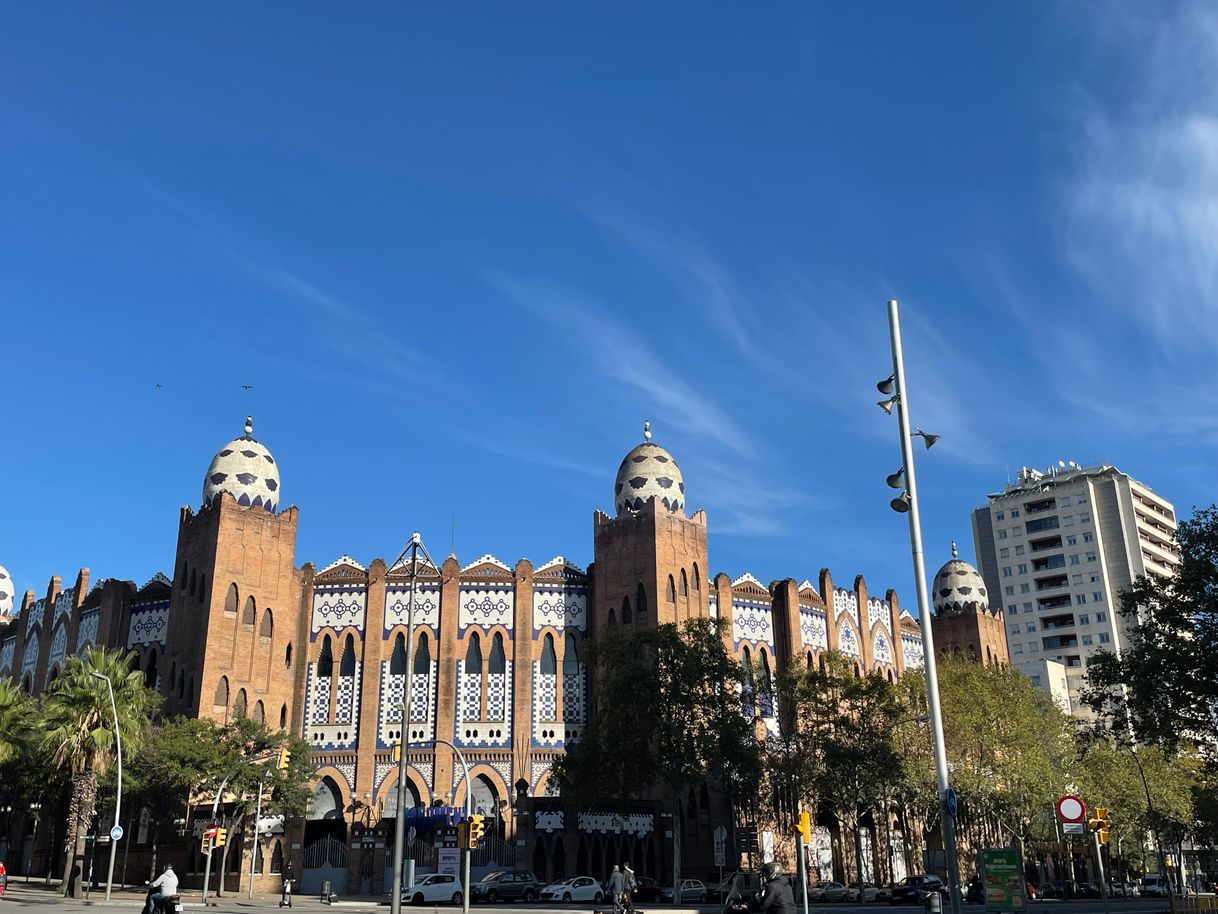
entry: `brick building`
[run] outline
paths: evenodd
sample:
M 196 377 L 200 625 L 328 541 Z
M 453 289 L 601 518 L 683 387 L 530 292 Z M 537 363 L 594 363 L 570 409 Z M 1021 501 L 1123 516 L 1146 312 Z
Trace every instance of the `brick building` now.
M 493 825 L 474 867 L 519 865 L 547 878 L 563 873 L 604 873 L 611 861 L 630 858 L 640 873 L 662 879 L 670 873 L 672 824 L 660 804 L 582 813 L 570 822 L 550 793 L 549 768 L 587 723 L 591 683 L 583 659 L 598 633 L 613 625 L 634 629 L 708 615 L 728 619 L 735 655 L 761 671 L 762 684 L 754 684 L 758 714 L 772 730 L 779 725 L 766 681 L 789 663 L 814 663 L 830 647 L 893 680 L 922 662 L 921 631 L 892 591 L 873 595 L 861 576 L 842 588 L 827 570 L 764 584 L 752 576 L 710 572 L 706 512 L 686 513 L 685 483 L 672 455 L 646 437 L 623 458 L 614 485 L 614 514 L 593 512 L 593 563 L 586 569 L 562 557 L 509 564 L 491 555 L 424 566 L 417 580 L 415 642 L 407 671 L 407 568 L 375 558 L 365 564 L 345 554 L 320 568 L 294 564 L 299 509 L 280 510 L 279 467 L 247 422 L 244 434 L 221 449 L 207 470 L 201 508 L 182 507 L 172 579 L 159 574 L 141 587 L 115 579 L 93 582 L 83 569 L 70 589 L 54 578 L 43 598 L 27 592 L 8 627 L 0 627 L 0 672 L 36 695 L 52 683 L 66 655 L 93 643 L 130 648 L 150 682 L 165 695 L 165 712 L 226 720 L 240 713 L 301 734 L 313 747 L 317 782 L 311 810 L 303 822 L 286 822 L 270 810 L 258 824 L 257 888 L 275 887 L 284 862 L 291 860 L 306 892 L 327 878 L 338 892 L 375 894 L 387 890 L 398 785 L 391 752 L 402 730 L 402 706 L 409 694 L 408 808 L 461 807 L 467 792 Z M 686 874 L 712 871 L 712 831 L 728 814 L 705 790 L 691 795 L 683 846 Z M 895 822 L 886 826 L 887 855 L 869 833 L 862 843 L 878 880 L 921 868 Z M 8 829 L 10 872 L 38 872 L 39 848 L 52 847 L 46 814 L 40 837 L 29 836 L 29 820 Z M 812 862 L 825 878 L 841 877 L 850 848 L 825 823 L 818 828 Z M 161 860 L 181 854 L 188 886 L 202 864 L 191 839 L 201 821 L 185 822 L 179 849 L 161 848 Z M 131 859 L 146 862 L 153 810 L 133 811 Z M 422 867 L 435 863 L 422 818 L 414 818 L 420 830 L 411 851 Z M 468 784 L 451 746 L 458 747 L 470 766 Z M 229 867 L 249 874 L 249 836 L 243 862 Z

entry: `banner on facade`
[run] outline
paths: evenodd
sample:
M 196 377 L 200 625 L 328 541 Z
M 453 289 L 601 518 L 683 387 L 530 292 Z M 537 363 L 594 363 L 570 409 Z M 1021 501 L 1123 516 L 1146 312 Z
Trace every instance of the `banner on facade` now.
M 1022 910 L 1024 906 L 1023 876 L 1018 851 L 1013 848 L 982 848 L 981 853 L 981 875 L 985 891 L 985 903 L 988 911 L 1007 911 Z

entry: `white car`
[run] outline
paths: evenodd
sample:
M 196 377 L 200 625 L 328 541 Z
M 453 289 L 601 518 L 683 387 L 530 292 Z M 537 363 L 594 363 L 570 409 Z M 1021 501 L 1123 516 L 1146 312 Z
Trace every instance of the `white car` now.
M 852 882 L 846 889 L 842 896 L 842 900 L 848 902 L 859 902 L 859 893 L 858 882 Z M 870 903 L 877 900 L 878 888 L 874 885 L 870 883 L 864 883 L 863 891 L 866 903 Z
M 694 879 L 688 879 L 682 881 L 680 903 L 706 903 L 708 899 L 708 889 L 702 881 Z M 673 886 L 669 885 L 660 890 L 660 901 L 672 903 L 674 893 Z
M 592 877 L 586 876 L 577 876 L 553 883 L 542 889 L 539 897 L 543 900 L 551 900 L 565 902 L 582 901 L 603 902 L 605 895 L 600 883 Z
M 423 876 L 412 887 L 405 890 L 402 898 L 415 906 L 429 903 L 449 903 L 459 906 L 463 901 L 462 884 L 457 876 L 437 873 Z

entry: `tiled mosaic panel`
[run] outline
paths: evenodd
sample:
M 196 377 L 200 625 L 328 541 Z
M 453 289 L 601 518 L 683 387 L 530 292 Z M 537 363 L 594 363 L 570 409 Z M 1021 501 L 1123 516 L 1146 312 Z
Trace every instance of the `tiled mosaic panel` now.
M 82 615 L 78 628 L 77 637 L 77 644 L 75 648 L 77 652 L 96 641 L 99 617 L 99 611 L 94 611 Z
M 31 605 L 26 615 L 26 629 L 27 633 L 32 630 L 35 626 L 41 626 L 44 619 L 46 605 L 45 598 L 36 601 Z
M 353 676 L 339 676 L 336 701 L 335 723 L 352 723 L 358 720 L 358 714 L 360 686 L 362 679 L 362 662 L 356 662 Z
M 839 633 L 839 649 L 842 654 L 856 658 L 860 656 L 860 652 L 858 640 L 854 627 L 847 622 L 842 623 Z
M 34 670 L 37 663 L 39 644 L 37 638 L 33 638 L 26 644 L 23 656 L 21 675 L 21 679 Z
M 488 721 L 504 721 L 505 709 L 506 674 L 487 674 L 487 712 L 486 717 Z
M 458 723 L 475 722 L 481 720 L 481 674 L 464 672 L 465 660 L 457 660 L 457 670 L 459 686 L 458 707 Z
M 400 706 L 403 700 L 405 687 L 405 675 L 391 675 L 389 662 L 381 662 L 380 700 L 378 712 L 378 744 L 380 748 L 389 748 L 395 740 L 390 734 L 398 732 L 401 728 L 401 715 Z
M 565 723 L 586 723 L 586 672 L 581 669 L 574 673 L 564 674 L 563 683 L 563 717 Z
M 16 639 L 14 637 L 4 641 L 0 646 L 0 671 L 11 671 L 15 654 L 15 647 Z
M 324 628 L 329 627 L 339 631 L 348 626 L 353 626 L 362 631 L 364 627 L 366 600 L 366 590 L 341 586 L 319 586 L 314 592 L 311 620 L 311 633 L 314 637 Z
M 130 620 L 126 647 L 131 648 L 154 644 L 164 644 L 168 621 L 169 601 L 158 601 L 151 603 L 141 604 L 133 607 Z
M 801 643 L 805 649 L 827 649 L 827 622 L 823 613 L 809 608 L 800 607 Z
M 738 599 L 732 601 L 733 619 L 733 634 L 737 647 L 744 641 L 767 644 L 773 649 L 774 635 L 771 606 L 766 603 Z
M 308 713 L 305 718 L 307 722 L 315 724 L 324 724 L 329 720 L 330 679 L 317 676 L 317 663 L 309 663 L 307 688 L 308 700 Z
M 902 635 L 901 640 L 903 657 L 906 668 L 922 668 L 924 663 L 923 650 L 923 646 L 921 640 L 907 635 Z
M 893 656 L 890 643 L 886 634 L 882 631 L 877 633 L 873 646 L 873 655 L 875 662 L 880 663 L 893 664 Z
M 857 593 L 841 588 L 834 588 L 834 610 L 835 616 L 845 613 L 850 615 L 856 626 L 860 624 Z
M 428 628 L 433 636 L 438 632 L 440 608 L 440 589 L 436 586 L 427 586 L 417 585 L 415 593 L 415 626 Z M 396 587 L 386 590 L 385 631 L 389 631 L 398 626 L 407 626 L 408 620 L 409 588 L 400 589 Z
M 533 629 L 535 634 L 546 626 L 552 626 L 561 632 L 568 628 L 576 629 L 581 632 L 586 631 L 587 623 L 587 592 L 586 588 L 550 587 L 534 587 L 533 600 Z
M 889 604 L 885 601 L 873 598 L 868 598 L 868 627 L 874 625 L 877 621 L 881 623 L 884 628 L 891 632 L 891 621 L 890 608 Z
M 67 634 L 68 626 L 66 621 L 60 623 L 57 627 L 54 634 L 48 660 L 48 671 L 64 658 L 67 648 Z
M 56 599 L 54 605 L 52 619 L 56 621 L 63 616 L 70 616 L 75 600 L 75 588 L 70 588 L 61 592 Z
M 486 630 L 499 624 L 511 632 L 514 624 L 514 606 L 515 592 L 510 585 L 489 585 L 480 587 L 461 587 L 459 599 L 459 628 L 462 633 L 470 626 L 478 626 Z

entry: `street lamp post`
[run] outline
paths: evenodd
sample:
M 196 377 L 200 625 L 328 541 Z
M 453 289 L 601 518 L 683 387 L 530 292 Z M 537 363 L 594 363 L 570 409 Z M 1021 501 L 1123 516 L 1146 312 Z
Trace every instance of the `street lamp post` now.
M 893 509 L 908 514 L 913 567 L 922 637 L 925 675 L 942 827 L 952 914 L 961 914 L 959 875 L 953 816 L 949 808 L 949 780 L 926 576 L 909 414 L 909 398 L 906 384 L 897 300 L 889 300 L 888 311 L 894 374 L 879 385 L 882 393 L 893 394 L 892 398 L 879 404 L 888 413 L 896 405 L 903 464 L 905 494 L 893 500 Z M 938 437 L 916 431 L 929 448 Z
M 466 821 L 469 822 L 472 814 L 472 782 L 470 778 L 468 764 L 461 750 L 448 740 L 437 738 L 433 742 L 448 746 L 455 754 L 462 767 L 465 781 L 465 805 Z M 470 906 L 470 850 L 466 847 L 463 851 L 463 874 L 462 909 L 464 914 L 469 914 Z
M 40 818 L 41 803 L 37 801 L 29 803 L 29 808 L 33 817 L 33 825 L 30 834 L 30 853 L 28 862 L 25 862 L 25 881 L 28 885 L 31 873 L 33 860 L 33 856 L 37 841 L 38 826 Z
M 120 833 L 120 813 L 122 790 L 122 778 L 123 762 L 121 736 L 113 688 L 110 678 L 94 669 L 89 675 L 106 683 L 114 721 L 117 756 L 117 770 L 116 793 L 114 815 L 114 825 L 111 831 L 108 873 L 105 900 L 110 902 L 115 862 L 117 841 L 115 835 Z

